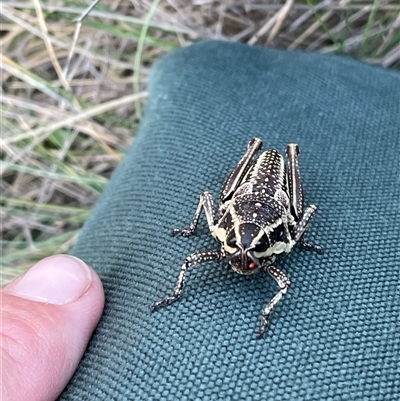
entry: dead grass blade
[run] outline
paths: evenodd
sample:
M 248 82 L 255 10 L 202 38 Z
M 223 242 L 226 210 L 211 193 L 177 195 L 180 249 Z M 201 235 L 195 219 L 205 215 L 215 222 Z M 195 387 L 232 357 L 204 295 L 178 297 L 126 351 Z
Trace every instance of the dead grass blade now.
M 113 171 L 133 141 L 147 97 L 146 87 L 149 71 L 154 62 L 169 52 L 202 39 L 220 39 L 262 45 L 278 49 L 293 49 L 341 54 L 394 69 L 400 67 L 400 5 L 398 0 L 272 0 L 267 2 L 232 0 L 197 0 L 190 2 L 183 0 L 94 0 L 90 5 L 67 0 L 55 2 L 35 0 L 31 2 L 3 0 L 1 4 L 2 32 L 0 38 L 2 75 L 0 120 L 2 161 L 1 166 L 1 240 L 2 252 L 0 281 L 3 285 L 41 258 L 54 253 L 69 251 L 93 204 L 99 196 Z

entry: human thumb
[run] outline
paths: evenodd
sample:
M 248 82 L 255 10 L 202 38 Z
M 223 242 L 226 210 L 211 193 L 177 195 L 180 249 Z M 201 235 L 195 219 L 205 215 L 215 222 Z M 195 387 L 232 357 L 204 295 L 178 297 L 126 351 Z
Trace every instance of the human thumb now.
M 79 259 L 69 255 L 55 255 L 42 260 L 21 276 L 17 278 L 0 292 L 0 325 L 1 401 L 50 401 L 56 399 L 68 382 L 76 369 L 94 329 L 99 321 L 104 305 L 104 292 L 99 278 L 92 268 Z

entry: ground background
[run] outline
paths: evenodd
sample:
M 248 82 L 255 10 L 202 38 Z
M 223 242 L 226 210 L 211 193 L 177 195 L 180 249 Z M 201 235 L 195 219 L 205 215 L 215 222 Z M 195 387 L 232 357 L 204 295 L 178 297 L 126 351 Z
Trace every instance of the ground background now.
M 1 268 L 0 285 L 4 285 L 38 260 L 51 254 L 69 252 L 93 204 L 101 193 L 110 175 L 133 141 L 147 96 L 146 87 L 149 70 L 154 61 L 171 51 L 205 38 L 217 38 L 282 49 L 297 49 L 339 54 L 395 69 L 400 67 L 400 5 L 398 0 L 285 0 L 252 1 L 168 0 L 150 1 L 140 0 L 102 0 L 82 21 L 81 27 L 76 21 L 89 5 L 91 1 L 57 0 L 41 0 L 19 1 L 2 0 L 0 5 L 1 83 L 0 102 L 1 158 Z

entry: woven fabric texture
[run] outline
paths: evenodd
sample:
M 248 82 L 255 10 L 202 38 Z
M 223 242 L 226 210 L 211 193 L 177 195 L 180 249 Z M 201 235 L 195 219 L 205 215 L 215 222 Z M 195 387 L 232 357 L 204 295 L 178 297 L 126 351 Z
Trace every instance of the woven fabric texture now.
M 171 54 L 159 62 L 153 70 L 149 85 L 150 97 L 139 134 L 93 211 L 74 250 L 74 254 L 89 262 L 100 273 L 106 292 L 106 305 L 104 314 L 78 370 L 60 400 L 400 400 L 400 165 L 400 77 L 397 73 L 344 58 L 324 55 L 268 50 L 225 42 L 211 41 L 199 43 Z M 170 229 L 189 225 L 202 191 L 209 190 L 216 198 L 223 181 L 245 151 L 248 140 L 255 136 L 262 137 L 265 147 L 284 151 L 287 143 L 297 142 L 302 152 L 300 162 L 307 203 L 320 207 L 307 239 L 326 247 L 323 256 L 297 249 L 276 264 L 291 278 L 292 286 L 272 315 L 270 326 L 263 339 L 256 340 L 262 307 L 279 291 L 276 284 L 266 273 L 245 277 L 238 275 L 227 266 L 212 262 L 193 268 L 188 274 L 182 298 L 174 304 L 150 315 L 149 306 L 173 291 L 183 258 L 195 250 L 220 249 L 209 233 L 203 215 L 197 234 L 190 238 L 170 237 Z

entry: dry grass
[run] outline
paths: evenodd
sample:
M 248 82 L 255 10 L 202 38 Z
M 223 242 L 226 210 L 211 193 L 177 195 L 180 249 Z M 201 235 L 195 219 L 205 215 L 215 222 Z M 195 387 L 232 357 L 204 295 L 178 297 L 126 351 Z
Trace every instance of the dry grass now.
M 2 154 L 1 174 L 2 260 L 1 285 L 6 283 L 42 257 L 55 253 L 68 252 L 89 212 L 91 207 L 102 191 L 111 173 L 133 141 L 143 105 L 147 97 L 146 86 L 149 68 L 160 57 L 173 50 L 204 38 L 221 38 L 269 47 L 344 54 L 391 68 L 400 68 L 400 6 L 397 0 L 325 0 L 321 2 L 294 0 L 249 1 L 169 0 L 154 1 L 124 0 L 102 0 L 83 20 L 74 45 L 77 24 L 75 20 L 81 16 L 88 5 L 69 0 L 49 1 L 17 1 L 3 0 L 0 5 L 2 20 L 1 36 L 2 66 L 1 110 Z

